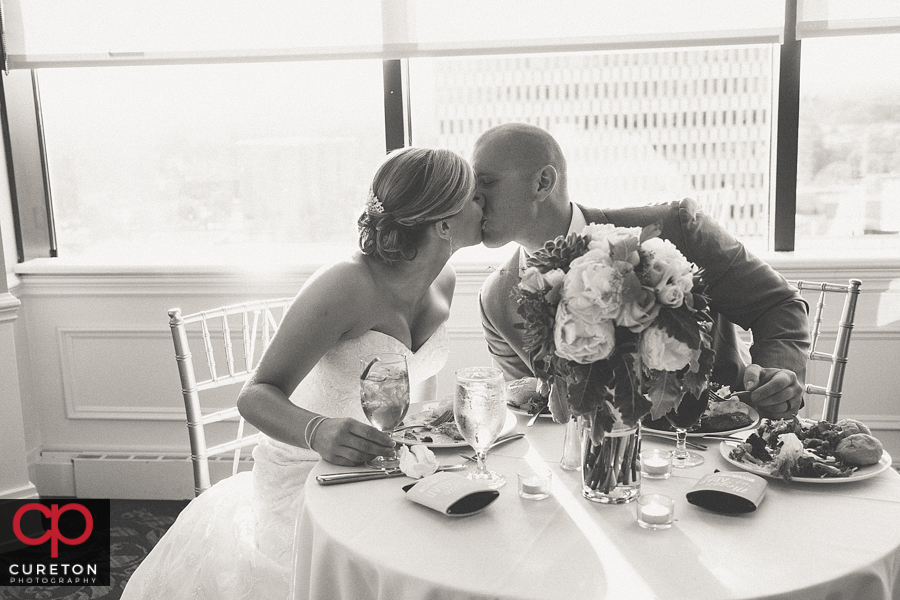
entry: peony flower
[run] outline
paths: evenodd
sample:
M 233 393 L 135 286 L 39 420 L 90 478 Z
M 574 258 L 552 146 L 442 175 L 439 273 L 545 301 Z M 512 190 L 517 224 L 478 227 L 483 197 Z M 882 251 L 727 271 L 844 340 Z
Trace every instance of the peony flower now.
M 629 238 L 634 238 L 635 246 L 639 240 L 642 231 L 640 227 L 628 228 L 620 227 L 616 227 L 610 224 L 592 224 L 585 227 L 582 231 L 581 235 L 590 239 L 588 246 L 588 250 L 598 250 L 608 253 L 611 245 L 622 242 Z M 639 263 L 640 259 L 638 253 L 634 252 L 623 259 L 635 266 Z
M 653 238 L 645 241 L 641 246 L 640 255 L 644 266 L 641 275 L 641 283 L 658 290 L 658 286 L 673 283 L 681 284 L 687 277 L 687 283 L 692 284 L 693 267 L 672 242 L 658 238 Z M 682 291 L 691 291 L 689 287 Z
M 645 366 L 651 369 L 663 371 L 677 371 L 689 364 L 694 354 L 693 350 L 686 344 L 674 338 L 658 327 L 652 326 L 643 331 L 639 344 L 640 356 Z
M 593 260 L 597 255 L 597 251 L 592 251 L 573 261 L 563 283 L 562 297 L 568 304 L 571 312 L 580 316 L 583 321 L 594 322 L 603 319 L 615 319 L 622 308 L 623 275 L 610 264 Z
M 615 328 L 611 320 L 601 318 L 584 320 L 570 311 L 565 300 L 558 305 L 554 330 L 555 353 L 560 357 L 583 364 L 587 364 L 607 358 L 611 353 L 615 345 Z
M 656 295 L 653 289 L 641 287 L 637 300 L 626 304 L 616 319 L 616 325 L 629 328 L 632 331 L 638 333 L 647 328 L 655 319 L 659 313 L 660 307 L 656 300 Z

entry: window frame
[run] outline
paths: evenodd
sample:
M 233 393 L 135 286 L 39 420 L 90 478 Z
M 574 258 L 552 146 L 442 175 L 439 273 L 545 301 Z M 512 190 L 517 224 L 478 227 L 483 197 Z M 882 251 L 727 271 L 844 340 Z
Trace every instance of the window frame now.
M 40 109 L 39 76 L 35 69 L 0 73 L 1 92 L 3 97 L 2 118 L 4 141 L 7 145 L 16 244 L 18 263 L 36 258 L 57 257 L 56 238 L 53 221 L 52 194 L 45 156 Z M 797 25 L 797 0 L 785 0 L 785 27 L 775 79 L 778 86 L 776 116 L 772 121 L 773 135 L 769 194 L 771 207 L 768 228 L 768 250 L 777 253 L 794 252 L 796 239 L 797 160 L 799 133 L 801 42 L 795 32 Z M 409 58 L 383 59 L 383 76 L 385 147 L 387 152 L 411 144 L 413 123 L 410 108 L 409 75 Z

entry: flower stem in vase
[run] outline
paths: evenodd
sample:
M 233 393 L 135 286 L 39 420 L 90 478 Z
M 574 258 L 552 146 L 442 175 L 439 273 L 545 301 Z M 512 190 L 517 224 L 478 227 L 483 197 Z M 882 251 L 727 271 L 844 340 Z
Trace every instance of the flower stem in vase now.
M 638 496 L 640 485 L 640 477 L 636 464 L 636 452 L 639 447 L 639 429 L 619 429 L 609 433 L 603 431 L 598 442 L 592 438 L 590 426 L 585 424 L 582 433 L 583 468 L 582 477 L 583 486 L 582 494 L 591 501 L 614 504 L 629 502 Z

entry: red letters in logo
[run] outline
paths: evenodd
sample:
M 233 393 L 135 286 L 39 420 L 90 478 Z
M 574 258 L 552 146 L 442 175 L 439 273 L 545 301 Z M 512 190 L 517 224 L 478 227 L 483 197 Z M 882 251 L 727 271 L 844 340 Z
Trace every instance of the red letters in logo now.
M 71 503 L 65 505 L 61 508 L 56 504 L 52 504 L 50 508 L 40 503 L 30 503 L 18 508 L 13 520 L 13 530 L 17 538 L 22 542 L 29 545 L 40 545 L 51 539 L 51 558 L 58 558 L 58 546 L 59 540 L 68 545 L 79 545 L 87 540 L 93 529 L 93 518 L 89 510 L 81 504 Z M 46 517 L 51 519 L 51 528 L 38 538 L 29 538 L 21 531 L 21 517 L 30 510 L 36 510 L 40 512 Z M 68 510 L 74 510 L 81 513 L 86 521 L 85 530 L 81 535 L 73 539 L 65 537 L 59 532 L 58 523 L 60 515 Z

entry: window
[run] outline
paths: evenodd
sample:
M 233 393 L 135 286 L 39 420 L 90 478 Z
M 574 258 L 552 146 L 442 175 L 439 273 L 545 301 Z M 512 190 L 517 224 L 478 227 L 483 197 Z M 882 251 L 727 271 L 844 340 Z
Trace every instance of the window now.
M 508 121 L 525 121 L 549 130 L 559 141 L 567 157 L 570 196 L 574 201 L 591 206 L 613 208 L 693 198 L 728 229 L 756 250 L 765 250 L 768 219 L 773 87 L 773 47 L 769 45 L 466 58 L 410 59 L 410 74 L 414 144 L 447 147 L 467 156 L 481 131 Z
M 796 231 L 798 250 L 819 250 L 836 246 L 849 251 L 900 250 L 900 72 L 895 66 L 900 63 L 900 34 L 806 39 L 802 47 L 801 95 L 799 134 Z
M 384 129 L 381 60 L 61 69 L 39 71 L 42 111 L 59 250 L 59 256 L 82 261 L 140 263 L 225 262 L 302 262 L 305 257 L 316 260 L 331 248 L 355 248 L 355 226 L 374 167 L 384 154 Z
M 870 0 L 846 3 L 811 0 L 797 2 L 796 28 L 783 0 L 657 2 L 637 19 L 631 2 L 582 0 L 561 4 L 538 0 L 463 0 L 452 4 L 415 0 L 374 3 L 363 0 L 319 0 L 252 5 L 231 0 L 222 5 L 199 0 L 138 14 L 115 0 L 61 5 L 50 0 L 11 0 L 4 8 L 10 68 L 38 74 L 48 181 L 22 185 L 21 213 L 34 216 L 27 255 L 43 245 L 46 229 L 35 206 L 44 187 L 50 187 L 60 256 L 88 261 L 161 262 L 298 261 L 309 247 L 346 250 L 355 243 L 354 223 L 374 167 L 384 153 L 385 140 L 405 140 L 409 123 L 414 144 L 449 147 L 467 156 L 479 132 L 502 121 L 525 120 L 549 129 L 561 142 L 569 159 L 571 198 L 586 204 L 615 207 L 690 196 L 754 250 L 777 249 L 821 250 L 838 240 L 863 249 L 900 249 L 897 150 L 900 88 L 894 66 L 900 56 L 900 13 L 895 4 Z M 796 140 L 795 65 L 778 70 L 780 51 L 801 60 L 802 79 L 796 187 L 792 158 L 777 160 L 781 142 Z M 409 78 L 389 91 L 412 111 L 406 119 L 386 106 L 382 63 L 408 65 Z M 28 147 L 29 173 L 42 172 L 41 152 Z M 155 27 L 103 25 L 108 22 L 138 23 L 148 19 Z M 792 99 L 788 110 L 774 110 L 779 95 Z

